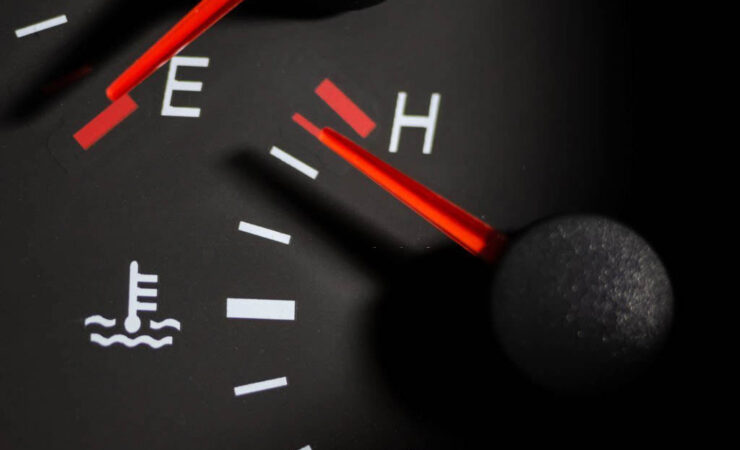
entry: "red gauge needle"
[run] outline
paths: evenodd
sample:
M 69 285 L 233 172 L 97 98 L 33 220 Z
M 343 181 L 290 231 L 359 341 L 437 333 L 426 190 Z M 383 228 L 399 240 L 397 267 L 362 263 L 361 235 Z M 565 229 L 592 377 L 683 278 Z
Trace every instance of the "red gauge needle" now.
M 346 137 L 331 129 L 325 127 L 317 137 L 320 141 L 411 209 L 428 221 L 469 252 L 489 262 L 495 261 L 501 254 L 507 241 L 507 237 L 471 214 L 376 157 Z
M 244 0 L 203 0 L 150 48 L 133 64 L 122 73 L 106 90 L 106 95 L 111 101 L 115 101 L 127 93 L 143 81 L 175 55 L 187 45 L 194 40 Z

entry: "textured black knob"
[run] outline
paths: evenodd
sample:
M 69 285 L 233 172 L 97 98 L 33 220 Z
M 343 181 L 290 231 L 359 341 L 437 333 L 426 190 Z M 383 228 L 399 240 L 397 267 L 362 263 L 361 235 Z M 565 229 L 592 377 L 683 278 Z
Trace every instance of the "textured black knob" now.
M 643 239 L 627 227 L 602 217 L 586 216 L 563 216 L 536 224 L 515 238 L 499 265 L 492 291 L 493 311 L 496 334 L 505 352 L 523 372 L 538 384 L 558 391 L 577 392 L 594 392 L 620 384 L 630 379 L 649 363 L 664 341 L 670 329 L 673 307 L 672 289 L 666 270 L 656 254 Z

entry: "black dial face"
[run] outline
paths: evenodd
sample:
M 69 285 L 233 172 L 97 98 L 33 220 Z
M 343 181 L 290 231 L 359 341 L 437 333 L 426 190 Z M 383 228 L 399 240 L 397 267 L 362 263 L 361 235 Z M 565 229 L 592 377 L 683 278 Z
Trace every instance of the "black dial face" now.
M 634 77 L 645 69 L 634 55 L 640 39 L 633 9 L 620 2 L 536 2 L 388 0 L 384 2 L 337 2 L 320 11 L 287 2 L 245 2 L 121 100 L 111 103 L 104 94 L 107 85 L 193 6 L 190 2 L 17 0 L 0 17 L 2 104 L 0 151 L 0 294 L 1 352 L 0 448 L 356 449 L 480 448 L 480 443 L 579 426 L 596 433 L 628 414 L 640 418 L 650 397 L 668 411 L 672 385 L 661 381 L 673 363 L 671 345 L 635 379 L 597 397 L 555 394 L 528 378 L 498 346 L 486 292 L 490 266 L 482 264 L 324 147 L 311 134 L 313 125 L 335 128 L 388 163 L 508 234 L 555 214 L 582 212 L 606 215 L 635 228 L 652 244 L 672 273 L 677 236 L 662 232 L 672 213 L 669 206 L 645 207 L 672 187 L 668 178 L 658 187 L 646 181 L 645 170 L 669 151 L 642 142 L 634 111 L 641 99 Z

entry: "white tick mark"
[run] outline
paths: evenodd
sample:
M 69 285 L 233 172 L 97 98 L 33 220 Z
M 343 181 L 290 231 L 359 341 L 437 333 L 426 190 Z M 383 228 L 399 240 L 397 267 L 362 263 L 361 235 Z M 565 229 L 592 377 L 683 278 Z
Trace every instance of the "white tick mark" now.
M 240 396 L 273 389 L 284 387 L 288 386 L 287 377 L 281 377 L 283 378 L 278 378 L 250 384 L 234 387 L 234 393 L 236 397 Z
M 240 299 L 228 298 L 226 318 L 238 319 L 273 320 L 291 321 L 295 320 L 295 302 L 291 300 L 274 300 L 252 299 Z
M 67 23 L 67 19 L 66 15 L 61 15 L 21 28 L 15 30 L 15 33 L 18 38 L 20 38 L 51 28 Z
M 319 173 L 317 170 L 297 159 L 291 155 L 285 152 L 277 147 L 273 146 L 270 151 L 270 155 L 271 155 L 297 170 L 307 176 L 313 179 L 316 179 Z
M 269 229 L 252 224 L 241 221 L 239 225 L 239 231 L 250 234 L 267 239 L 287 245 L 290 243 L 291 237 L 290 235 L 282 233 Z

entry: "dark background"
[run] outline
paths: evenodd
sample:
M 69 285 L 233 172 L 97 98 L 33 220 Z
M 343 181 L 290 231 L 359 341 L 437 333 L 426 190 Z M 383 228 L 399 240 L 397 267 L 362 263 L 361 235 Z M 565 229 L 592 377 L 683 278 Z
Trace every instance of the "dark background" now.
M 201 120 L 159 116 L 166 72 L 161 70 L 132 93 L 140 109 L 85 154 L 70 136 L 105 106 L 104 87 L 188 9 L 188 2 L 86 2 L 61 7 L 52 1 L 15 2 L 0 22 L 5 34 L 0 43 L 6 63 L 0 74 L 4 90 L 0 107 L 0 326 L 0 448 L 176 448 L 343 449 L 474 448 L 547 439 L 551 445 L 664 440 L 677 429 L 697 428 L 695 402 L 704 397 L 705 375 L 712 368 L 702 356 L 705 306 L 697 273 L 699 203 L 691 121 L 685 112 L 692 101 L 693 48 L 682 25 L 689 11 L 638 2 L 526 2 L 390 0 L 376 7 L 339 16 L 316 15 L 264 3 L 243 6 L 182 53 L 210 57 L 209 69 L 180 69 L 178 78 L 202 80 L 203 93 L 175 94 L 175 105 L 202 107 Z M 495 347 L 485 315 L 487 270 L 325 150 L 289 120 L 294 111 L 356 138 L 311 92 L 327 75 L 379 123 L 363 146 L 506 232 L 553 214 L 584 211 L 609 215 L 639 231 L 661 256 L 673 280 L 676 301 L 673 331 L 665 349 L 642 378 L 616 391 L 589 398 L 558 397 L 529 384 Z M 159 351 L 92 346 L 82 320 L 92 314 L 121 317 L 125 311 L 128 262 L 137 259 L 143 272 L 160 274 L 159 317 L 177 317 L 184 325 L 173 346 Z M 406 130 L 399 154 L 387 153 L 396 92 L 409 91 L 408 113 L 425 113 L 431 91 L 443 96 L 434 154 L 421 156 L 422 133 Z M 276 323 L 227 321 L 224 314 L 226 297 L 280 298 L 297 300 L 297 321 Z M 293 245 L 286 247 L 237 233 L 239 219 L 293 234 Z M 315 184 L 266 155 L 274 144 L 321 170 Z M 287 375 L 289 388 L 234 399 L 233 386 Z M 18 40 L 11 30 L 62 13 L 68 14 L 70 24 Z M 54 81 L 89 65 L 89 74 L 61 90 Z

